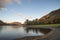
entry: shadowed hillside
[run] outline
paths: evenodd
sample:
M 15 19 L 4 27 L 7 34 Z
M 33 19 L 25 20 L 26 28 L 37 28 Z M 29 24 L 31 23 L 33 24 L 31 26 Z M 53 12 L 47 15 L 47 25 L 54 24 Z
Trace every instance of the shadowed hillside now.
M 0 25 L 5 25 L 7 23 L 4 23 L 4 22 L 0 20 Z
M 40 19 L 39 18 L 40 22 L 42 19 L 42 23 L 46 23 L 44 24 L 48 23 L 46 24 L 56 23 L 60 23 L 60 9 L 56 10 L 55 10 L 44 16 Z
M 42 24 L 53 24 L 60 23 L 60 9 L 58 9 L 53 11 L 52 11 L 48 14 L 39 19 L 36 19 L 31 21 L 27 19 L 25 22 L 25 24 L 29 25 L 33 25 Z

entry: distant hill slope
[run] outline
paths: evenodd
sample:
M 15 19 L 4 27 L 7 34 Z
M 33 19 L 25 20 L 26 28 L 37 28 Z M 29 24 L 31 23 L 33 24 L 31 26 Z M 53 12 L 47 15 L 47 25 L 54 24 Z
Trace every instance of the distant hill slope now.
M 21 23 L 19 22 L 13 22 L 9 24 L 21 25 Z
M 41 21 L 45 23 L 60 23 L 60 9 L 56 10 L 55 10 L 46 15 L 39 19 Z
M 0 25 L 5 25 L 6 23 L 1 20 L 0 21 Z
M 25 22 L 26 25 L 34 25 L 47 24 L 55 24 L 60 23 L 60 9 L 59 9 L 52 11 L 48 14 L 38 19 L 33 20 L 31 21 L 27 19 Z
M 1 20 L 0 21 L 0 26 L 5 25 L 22 25 L 20 24 L 22 23 L 18 22 L 6 23 Z

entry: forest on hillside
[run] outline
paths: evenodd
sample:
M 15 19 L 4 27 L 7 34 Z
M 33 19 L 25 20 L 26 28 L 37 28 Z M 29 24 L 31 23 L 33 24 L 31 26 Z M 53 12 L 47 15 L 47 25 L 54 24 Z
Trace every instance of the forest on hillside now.
M 48 14 L 39 19 L 35 19 L 31 21 L 32 20 L 27 19 L 24 24 L 29 25 L 34 25 L 47 24 L 55 24 L 60 23 L 60 9 L 56 9 L 58 10 L 54 10 L 52 11 Z

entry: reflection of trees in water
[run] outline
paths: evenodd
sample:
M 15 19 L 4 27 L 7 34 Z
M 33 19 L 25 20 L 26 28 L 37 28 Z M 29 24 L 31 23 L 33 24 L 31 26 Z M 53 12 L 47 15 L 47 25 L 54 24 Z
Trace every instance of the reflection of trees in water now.
M 36 28 L 27 28 L 26 31 L 28 34 L 31 30 L 32 31 L 36 33 L 39 33 L 40 31 L 40 29 Z
M 30 30 L 31 32 L 31 30 L 36 33 L 40 33 L 38 32 L 45 34 L 46 34 L 51 31 L 51 29 L 45 28 L 27 28 L 26 31 L 28 34 Z
M 40 31 L 41 33 L 46 34 L 50 32 L 51 30 L 52 29 L 45 28 L 41 28 Z

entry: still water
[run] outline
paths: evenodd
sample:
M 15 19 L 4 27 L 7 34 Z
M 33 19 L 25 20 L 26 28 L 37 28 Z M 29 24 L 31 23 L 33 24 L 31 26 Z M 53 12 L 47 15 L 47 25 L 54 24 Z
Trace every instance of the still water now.
M 18 38 L 22 38 L 28 36 L 34 36 L 45 35 L 41 33 L 40 30 L 32 29 L 27 29 L 26 27 L 20 26 L 0 26 L 0 40 L 12 40 Z

